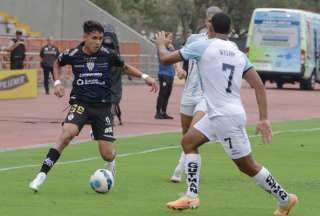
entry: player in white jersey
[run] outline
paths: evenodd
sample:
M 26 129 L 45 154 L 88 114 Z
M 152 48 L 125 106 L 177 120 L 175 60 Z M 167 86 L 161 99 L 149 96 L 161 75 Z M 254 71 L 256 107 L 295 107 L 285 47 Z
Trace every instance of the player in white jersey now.
M 197 122 L 204 116 L 207 109 L 203 94 L 200 80 L 198 71 L 197 61 L 193 59 L 188 59 L 188 74 L 182 96 L 181 100 L 180 111 L 180 115 L 182 131 L 183 135 L 187 132 L 191 125 L 193 125 Z M 177 166 L 175 168 L 170 180 L 175 183 L 180 182 L 185 169 L 185 155 L 182 150 Z M 193 34 L 189 36 L 185 44 L 186 46 L 196 41 L 208 40 L 207 31 L 199 34 Z M 220 8 L 212 6 L 206 9 L 206 25 L 207 29 L 210 25 L 210 21 L 213 15 L 214 15 L 223 11 Z M 178 76 L 185 76 L 186 72 L 182 69 L 181 64 L 177 64 L 177 72 Z
M 198 147 L 212 139 L 217 137 L 222 144 L 225 151 L 241 171 L 250 177 L 260 186 L 266 191 L 271 193 L 279 202 L 279 207 L 273 214 L 276 216 L 281 216 L 288 215 L 293 206 L 299 201 L 295 194 L 289 194 L 277 181 L 267 169 L 254 160 L 251 150 L 250 142 L 245 128 L 246 122 L 246 115 L 241 101 L 240 94 L 241 83 L 243 78 L 254 88 L 259 111 L 259 121 L 257 125 L 257 132 L 262 135 L 263 141 L 270 142 L 272 137 L 272 132 L 271 125 L 268 119 L 267 102 L 266 92 L 263 84 L 259 76 L 245 55 L 229 41 L 227 40 L 231 25 L 231 21 L 229 17 L 221 12 L 212 17 L 212 25 L 208 32 L 209 40 L 201 41 L 193 43 L 173 53 L 168 53 L 164 48 L 164 44 L 166 39 L 163 32 L 156 34 L 156 43 L 159 51 L 160 59 L 163 63 L 174 63 L 183 59 L 196 59 L 198 63 L 200 77 L 202 82 L 204 95 L 206 99 L 208 110 L 206 115 L 192 127 L 188 131 L 184 136 L 182 140 L 182 144 L 185 154 L 187 178 L 187 191 L 185 195 L 177 200 L 167 203 L 168 208 L 176 209 L 199 208 L 200 202 L 198 195 L 199 187 L 199 178 L 201 163 L 201 159 L 198 153 Z

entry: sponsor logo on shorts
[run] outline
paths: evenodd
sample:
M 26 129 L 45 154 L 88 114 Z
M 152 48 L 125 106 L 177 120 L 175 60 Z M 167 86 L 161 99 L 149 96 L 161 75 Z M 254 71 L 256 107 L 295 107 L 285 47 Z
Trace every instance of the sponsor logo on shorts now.
M 112 127 L 108 127 L 106 129 L 105 127 L 104 133 L 106 134 L 114 132 L 113 131 Z
M 107 125 L 111 125 L 111 121 L 109 117 L 107 117 L 109 116 L 105 117 L 105 121 Z
M 74 114 L 72 113 L 70 113 L 67 117 L 67 118 L 70 122 L 74 117 Z

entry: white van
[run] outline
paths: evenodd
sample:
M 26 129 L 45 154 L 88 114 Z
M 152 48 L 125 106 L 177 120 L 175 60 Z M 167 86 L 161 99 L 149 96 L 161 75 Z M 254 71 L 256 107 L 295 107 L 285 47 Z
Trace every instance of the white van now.
M 264 82 L 268 80 L 272 82 L 276 82 L 278 88 L 282 88 L 284 83 L 290 83 L 299 82 L 301 89 L 311 90 L 315 88 L 316 82 L 320 83 L 319 59 L 320 51 L 320 14 L 313 13 L 300 10 L 288 9 L 264 8 L 259 8 L 254 10 L 250 23 L 246 47 L 247 54 L 250 60 L 255 67 Z

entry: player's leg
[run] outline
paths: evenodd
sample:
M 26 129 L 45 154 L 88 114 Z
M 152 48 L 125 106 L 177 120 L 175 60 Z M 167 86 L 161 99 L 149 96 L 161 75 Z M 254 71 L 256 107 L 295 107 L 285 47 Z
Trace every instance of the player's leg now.
M 297 203 L 298 199 L 296 195 L 288 193 L 279 183 L 276 179 L 270 172 L 268 169 L 262 166 L 256 162 L 251 154 L 234 160 L 233 160 L 238 167 L 240 171 L 244 173 L 250 177 L 260 186 L 266 191 L 274 196 L 278 200 L 279 204 L 279 208 L 274 213 L 274 215 L 287 215 L 293 206 Z
M 192 113 L 194 109 L 194 106 L 187 106 L 181 105 L 180 114 L 181 125 L 182 129 L 182 133 L 183 135 L 186 133 L 190 126 L 192 121 Z M 185 155 L 182 149 L 178 162 L 170 179 L 172 182 L 176 183 L 180 182 L 185 169 L 184 162 Z
M 113 141 L 115 141 L 115 139 L 113 135 L 113 128 L 111 108 L 110 106 L 106 106 L 104 107 L 98 107 L 91 110 L 90 111 L 90 115 L 89 117 L 92 122 L 92 130 L 94 138 L 94 139 L 98 141 L 100 154 L 103 160 L 106 161 L 106 169 L 107 169 L 112 172 L 112 173 L 115 177 L 115 157 L 116 155 L 113 146 Z
M 157 99 L 156 110 L 155 119 L 163 119 L 162 110 L 161 111 L 164 101 L 164 96 L 166 84 L 164 81 L 163 75 L 160 75 L 158 76 L 159 80 L 159 93 Z
M 48 94 L 49 94 L 49 74 L 50 72 L 48 67 L 44 67 L 42 68 L 43 70 L 43 79 L 44 77 L 43 84 L 45 89 L 45 93 Z
M 199 103 L 191 105 L 185 105 L 184 102 L 187 98 L 183 96 L 182 101 L 180 108 L 181 124 L 183 136 L 187 132 L 189 128 L 199 121 L 205 114 L 206 110 L 206 105 L 205 100 L 201 100 Z M 171 182 L 177 183 L 181 181 L 183 171 L 185 170 L 184 161 L 185 163 L 185 155 L 183 151 L 182 151 L 177 165 L 171 178 Z
M 163 115 L 165 119 L 173 119 L 173 117 L 168 115 L 167 112 L 167 108 L 169 100 L 172 90 L 173 85 L 174 77 L 169 76 L 165 76 L 166 83 L 165 90 L 164 102 L 162 108 Z
M 247 135 L 245 128 L 245 119 L 240 116 L 236 116 L 232 117 L 226 118 L 221 118 L 217 121 L 220 125 L 220 129 L 217 129 L 219 138 L 223 143 L 224 149 L 225 151 L 238 167 L 240 171 L 252 178 L 254 181 L 266 191 L 270 193 L 278 200 L 280 207 L 280 212 L 284 212 L 284 214 L 280 213 L 276 213 L 275 215 L 286 215 L 295 204 L 297 201 L 297 197 L 292 194 L 288 194 L 286 191 L 278 182 L 267 169 L 255 161 L 251 153 L 251 149 L 250 142 Z
M 51 148 L 49 150 L 39 172 L 35 178 L 30 184 L 29 187 L 33 190 L 38 192 L 39 188 L 44 182 L 48 173 L 54 165 L 58 160 L 64 149 L 70 142 L 80 131 L 87 119 L 85 108 L 84 106 L 76 104 L 71 106 L 71 107 L 62 127 L 62 131 L 55 145 Z
M 122 125 L 122 123 L 123 125 L 121 116 L 122 114 L 120 106 L 120 100 L 117 104 L 116 102 L 116 107 L 115 108 L 117 109 L 115 109 L 117 117 L 119 121 L 119 125 Z
M 185 155 L 185 167 L 186 165 L 185 171 L 187 175 L 187 190 L 186 195 L 177 200 L 167 203 L 167 208 L 178 209 L 196 208 L 201 204 L 198 196 L 199 190 L 200 171 L 201 165 L 201 159 L 200 155 L 198 151 L 199 146 L 211 139 L 210 132 L 211 132 L 209 122 L 210 124 L 210 120 L 205 116 L 197 123 L 196 123 L 195 127 L 190 127 L 186 134 L 184 136 L 182 140 L 182 144 Z

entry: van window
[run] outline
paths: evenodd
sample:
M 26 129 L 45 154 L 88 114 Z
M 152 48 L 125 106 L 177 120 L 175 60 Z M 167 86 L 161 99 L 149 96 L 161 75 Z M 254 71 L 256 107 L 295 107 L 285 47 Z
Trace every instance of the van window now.
M 291 15 L 287 13 L 268 12 L 257 12 L 254 20 L 253 43 L 258 46 L 263 47 L 288 48 L 292 48 L 297 46 L 299 35 L 299 27 L 300 23 L 296 19 L 290 20 Z

